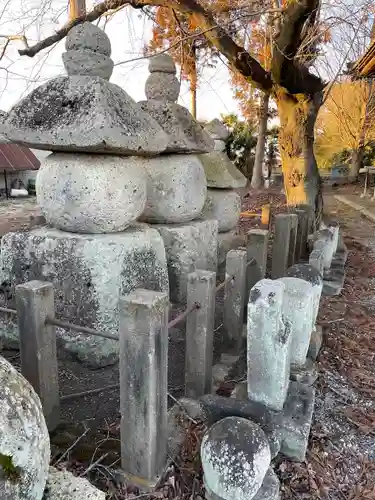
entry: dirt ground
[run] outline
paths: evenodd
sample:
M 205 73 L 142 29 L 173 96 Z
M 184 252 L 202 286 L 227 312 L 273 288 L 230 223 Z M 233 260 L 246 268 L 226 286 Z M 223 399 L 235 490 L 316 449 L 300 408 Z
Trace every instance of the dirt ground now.
M 35 197 L 27 197 L 29 198 L 18 199 L 0 200 L 0 238 L 8 232 L 23 230 L 26 230 L 30 228 L 32 224 L 31 218 L 42 214 L 37 206 Z
M 375 500 L 375 254 L 375 225 L 354 210 L 333 199 L 333 192 L 327 192 L 325 199 L 325 213 L 338 221 L 348 249 L 347 276 L 342 294 L 338 297 L 322 298 L 319 319 L 324 331 L 324 345 L 318 360 L 319 378 L 316 384 L 317 391 L 315 412 L 307 459 L 304 463 L 296 464 L 282 458 L 275 463 L 275 469 L 281 480 L 283 499 Z M 63 405 L 64 423 L 53 436 L 53 454 L 62 459 L 59 466 L 67 466 L 79 472 L 86 471 L 91 466 L 87 476 L 107 492 L 107 499 L 134 499 L 138 493 L 119 483 L 113 468 L 119 464 L 119 433 L 118 392 L 112 391 L 98 396 L 82 398 Z M 191 432 L 177 465 L 156 498 L 199 498 L 204 495 L 198 458 L 199 444 L 204 429 L 198 424 L 188 422 Z M 118 382 L 117 368 L 83 372 L 74 361 L 61 355 L 61 382 L 65 393 Z M 0 205 L 0 235 L 9 230 L 28 229 L 29 214 L 39 214 L 32 200 L 10 202 L 7 206 Z M 176 396 L 181 394 L 183 382 L 184 338 L 183 330 L 176 330 L 171 334 L 170 353 L 170 392 Z M 252 193 L 244 199 L 244 210 L 256 210 L 270 198 L 269 193 Z M 276 192 L 272 192 L 273 213 L 283 210 L 284 199 Z M 244 232 L 258 224 L 257 219 L 244 219 L 239 226 L 239 231 Z M 17 365 L 18 352 L 7 352 L 7 356 Z M 69 453 L 63 454 L 83 434 L 82 440 Z M 347 188 L 340 188 L 337 192 L 352 192 Z M 90 431 L 83 430 L 86 425 L 91 427 Z M 100 462 L 93 467 L 98 458 Z

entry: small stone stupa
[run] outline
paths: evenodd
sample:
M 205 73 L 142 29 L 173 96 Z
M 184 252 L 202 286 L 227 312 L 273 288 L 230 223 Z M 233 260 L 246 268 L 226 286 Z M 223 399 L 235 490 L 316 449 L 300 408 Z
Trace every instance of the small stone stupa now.
M 200 156 L 200 158 L 205 170 L 208 186 L 206 203 L 203 209 L 203 217 L 217 219 L 219 224 L 218 251 L 218 260 L 220 265 L 225 259 L 228 251 L 239 246 L 244 243 L 241 238 L 236 233 L 236 227 L 240 217 L 241 205 L 241 199 L 239 195 L 234 189 L 239 188 L 246 187 L 247 179 L 230 160 L 225 152 L 225 142 L 229 136 L 229 132 L 226 126 L 219 119 L 215 119 L 206 125 L 205 129 L 215 142 L 215 147 L 214 151 Z
M 176 103 L 181 88 L 176 76 L 176 68 L 172 58 L 166 54 L 161 54 L 151 58 L 149 64 L 150 74 L 146 82 L 145 89 L 147 100 L 139 103 L 140 108 L 150 114 L 160 125 L 170 138 L 165 151 L 161 156 L 142 160 L 148 175 L 146 207 L 142 215 L 142 220 L 155 225 L 163 238 L 167 255 L 170 285 L 171 301 L 182 302 L 186 301 L 187 283 L 187 274 L 198 269 L 217 271 L 217 240 L 218 224 L 216 220 L 199 220 L 207 195 L 207 185 L 205 173 L 200 158 L 202 153 L 213 151 L 214 141 L 194 119 L 187 109 Z
M 165 150 L 168 144 L 168 137 L 155 120 L 142 110 L 124 90 L 109 82 L 113 67 L 109 38 L 100 28 L 86 22 L 73 28 L 66 39 L 66 51 L 62 58 L 68 75 L 56 78 L 39 87 L 12 109 L 0 130 L 10 140 L 35 148 L 53 151 L 46 159 L 38 174 L 36 185 L 37 200 L 49 226 L 26 232 L 9 233 L 2 238 L 0 282 L 10 283 L 11 289 L 20 282 L 36 279 L 53 282 L 55 289 L 57 317 L 99 330 L 116 333 L 118 329 L 118 301 L 120 296 L 137 287 L 161 291 L 168 291 L 168 271 L 163 240 L 156 229 L 135 222 L 145 208 L 147 193 L 147 176 L 143 166 L 142 156 L 153 156 Z M 95 367 L 110 364 L 118 360 L 118 342 L 101 338 L 83 336 L 61 331 L 66 348 L 87 364 Z M 0 325 L 0 330 L 6 346 L 6 337 L 12 330 L 9 325 Z

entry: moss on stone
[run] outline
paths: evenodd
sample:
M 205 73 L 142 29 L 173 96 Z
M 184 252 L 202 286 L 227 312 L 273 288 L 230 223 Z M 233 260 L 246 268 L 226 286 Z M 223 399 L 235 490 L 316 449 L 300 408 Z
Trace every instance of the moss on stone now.
M 6 478 L 7 479 L 12 482 L 17 482 L 17 481 L 20 477 L 20 468 L 14 465 L 12 456 L 5 455 L 1 453 L 0 454 L 0 467 L 1 467 Z

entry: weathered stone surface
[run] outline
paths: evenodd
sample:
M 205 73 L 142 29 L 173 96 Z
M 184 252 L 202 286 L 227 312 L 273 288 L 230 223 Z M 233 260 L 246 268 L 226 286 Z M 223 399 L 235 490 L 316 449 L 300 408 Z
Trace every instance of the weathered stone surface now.
M 271 457 L 274 458 L 278 453 L 280 449 L 280 441 L 281 437 L 279 423 L 279 413 L 269 409 L 263 405 L 250 400 L 247 397 L 245 385 L 245 391 L 244 398 L 239 399 L 220 396 L 216 395 L 205 395 L 199 398 L 199 403 L 201 406 L 201 413 L 195 417 L 200 418 L 207 421 L 208 426 L 227 417 L 239 417 L 251 420 L 262 428 L 266 435 L 270 447 Z
M 193 221 L 187 224 L 175 225 L 158 225 L 154 226 L 159 232 L 163 239 L 167 258 L 171 300 L 175 302 L 185 302 L 187 290 L 187 275 L 191 272 L 198 270 L 216 271 L 217 267 L 217 243 L 218 225 L 217 221 L 210 220 L 208 221 Z
M 214 142 L 209 135 L 194 119 L 188 110 L 176 103 L 179 93 L 180 85 L 175 75 L 176 69 L 173 59 L 168 54 L 161 54 L 151 58 L 149 65 L 150 74 L 146 82 L 145 89 L 145 93 L 148 100 L 139 102 L 139 108 L 151 115 L 169 136 L 169 141 L 165 152 L 172 153 L 206 153 L 212 151 L 214 146 Z
M 248 398 L 263 404 L 272 409 L 281 410 L 285 401 L 289 385 L 291 341 L 292 337 L 289 323 L 284 321 L 282 316 L 285 285 L 280 281 L 273 281 L 265 278 L 257 283 L 250 292 L 248 307 L 247 338 Z
M 50 467 L 48 479 L 43 500 L 105 500 L 105 493 L 101 491 L 92 485 L 90 483 L 87 479 L 74 476 L 73 474 L 66 470 L 58 470 L 53 467 Z
M 308 353 L 308 358 L 309 358 L 314 361 L 316 360 L 319 354 L 322 344 L 323 334 L 322 327 L 318 325 L 316 325 L 312 332 L 310 340 L 310 343 Z
M 317 316 L 318 316 L 320 300 L 322 292 L 323 282 L 322 276 L 318 270 L 313 266 L 309 264 L 296 264 L 288 269 L 286 273 L 286 277 L 292 277 L 300 279 L 305 281 L 311 284 L 313 288 L 312 318 L 312 328 L 314 328 L 316 323 Z
M 291 382 L 289 388 L 288 396 L 284 408 L 282 422 L 282 432 L 283 436 L 281 448 L 281 452 L 289 458 L 302 462 L 305 458 L 311 426 L 315 400 L 315 388 L 296 382 Z
M 324 269 L 323 264 L 323 258 L 324 254 L 323 250 L 315 249 L 310 253 L 309 258 L 309 264 L 315 268 L 319 273 L 323 274 Z
M 52 282 L 55 288 L 56 313 L 59 318 L 79 324 L 117 335 L 119 322 L 118 307 L 119 297 L 138 287 L 158 291 L 168 291 L 168 279 L 166 258 L 163 241 L 157 231 L 145 225 L 139 224 L 122 233 L 103 235 L 87 235 L 70 233 L 48 228 L 39 228 L 26 233 L 19 232 L 9 233 L 1 239 L 1 260 L 0 283 L 9 283 L 11 292 L 17 284 L 35 279 Z M 118 341 L 60 330 L 58 332 L 66 348 L 87 365 L 95 367 L 108 365 L 118 361 Z M 9 329 L 3 329 L 0 333 L 7 337 Z
M 314 244 L 314 250 L 323 250 L 323 267 L 325 270 L 330 268 L 334 252 L 334 236 L 332 232 L 328 229 L 322 229 L 318 231 L 316 236 L 316 240 Z
M 109 37 L 102 29 L 89 22 L 84 22 L 73 27 L 69 32 L 65 41 L 65 47 L 67 51 L 76 50 L 89 50 L 96 53 L 107 56 L 111 56 L 111 46 Z
M 205 202 L 207 191 L 205 175 L 199 157 L 192 155 L 167 155 L 154 158 L 142 159 L 142 164 L 147 174 L 147 197 L 146 206 L 142 215 L 141 220 L 153 223 L 182 223 L 190 221 L 198 217 L 201 212 Z
M 227 254 L 230 250 L 235 249 L 242 246 L 245 246 L 246 242 L 243 235 L 237 234 L 236 230 L 226 232 L 218 234 L 218 265 L 222 264 L 226 259 Z
M 71 50 L 62 54 L 62 58 L 65 69 L 69 76 L 81 76 L 99 77 L 109 81 L 113 71 L 114 64 L 111 58 L 88 50 Z
M 110 153 L 125 155 L 154 155 L 164 150 L 168 142 L 168 138 L 157 123 L 146 113 L 142 112 L 130 96 L 118 86 L 110 83 L 99 77 L 80 76 L 58 77 L 38 87 L 11 109 L 4 124 L 0 126 L 0 130 L 9 140 L 40 149 L 55 151 Z
M 211 188 L 232 188 L 234 189 L 244 187 L 248 184 L 246 178 L 229 159 L 225 152 L 215 150 L 215 151 L 202 155 L 200 158 L 204 168 L 207 180 L 207 186 Z
M 279 500 L 280 496 L 280 482 L 277 476 L 271 467 L 270 467 L 264 479 L 261 487 L 252 500 Z
M 168 144 L 165 150 L 168 153 L 187 153 L 198 154 L 207 153 L 213 150 L 214 145 L 213 141 L 198 123 L 194 121 L 189 111 L 176 103 L 157 100 L 150 100 L 148 101 L 142 101 L 138 102 L 140 110 L 149 114 L 162 128 L 169 138 Z
M 218 229 L 219 233 L 229 231 L 235 228 L 240 217 L 241 203 L 241 197 L 233 190 L 228 190 L 208 189 L 206 199 L 202 213 L 203 218 L 208 219 L 214 219 L 218 221 Z
M 314 292 L 312 284 L 302 279 L 293 277 L 285 277 L 278 280 L 284 284 L 285 288 L 283 303 L 283 315 L 290 324 L 292 338 L 290 362 L 298 366 L 303 366 L 305 362 L 310 342 L 311 333 L 313 326 L 313 306 Z
M 39 398 L 31 386 L 26 380 L 8 361 L 0 357 L 0 498 L 4 500 L 41 500 L 47 479 L 50 457 L 50 445 L 48 432 Z
M 201 457 L 204 474 L 204 482 L 208 492 L 227 500 L 233 499 L 246 500 L 253 498 L 260 488 L 268 470 L 271 458 L 269 446 L 266 436 L 260 427 L 248 420 L 237 417 L 228 417 L 218 422 L 211 427 L 202 440 L 201 451 Z
M 205 127 L 205 129 L 213 139 L 218 140 L 225 141 L 229 138 L 230 133 L 228 129 L 219 119 L 215 118 L 215 119 L 208 123 Z
M 147 178 L 140 159 L 135 157 L 122 157 L 111 155 L 97 155 L 54 153 L 46 158 L 38 173 L 36 187 L 37 201 L 48 223 L 54 227 L 66 231 L 81 233 L 108 233 L 122 231 L 142 213 L 146 203 L 146 186 Z
M 312 386 L 318 378 L 319 374 L 317 367 L 314 361 L 309 358 L 308 357 L 303 365 L 298 365 L 292 364 L 290 374 L 290 380 L 294 381 L 299 382 L 308 386 Z

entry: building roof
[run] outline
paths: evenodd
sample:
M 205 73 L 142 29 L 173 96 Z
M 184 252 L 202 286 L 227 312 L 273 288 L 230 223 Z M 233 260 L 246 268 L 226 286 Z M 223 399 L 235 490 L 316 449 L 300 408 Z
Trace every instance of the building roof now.
M 0 143 L 0 172 L 9 172 L 29 170 L 38 170 L 40 166 L 40 161 L 32 152 L 29 148 L 19 145 L 11 143 Z
M 364 78 L 375 77 L 375 37 L 369 47 L 363 56 L 352 65 L 350 69 L 350 73 L 353 77 L 360 78 Z

